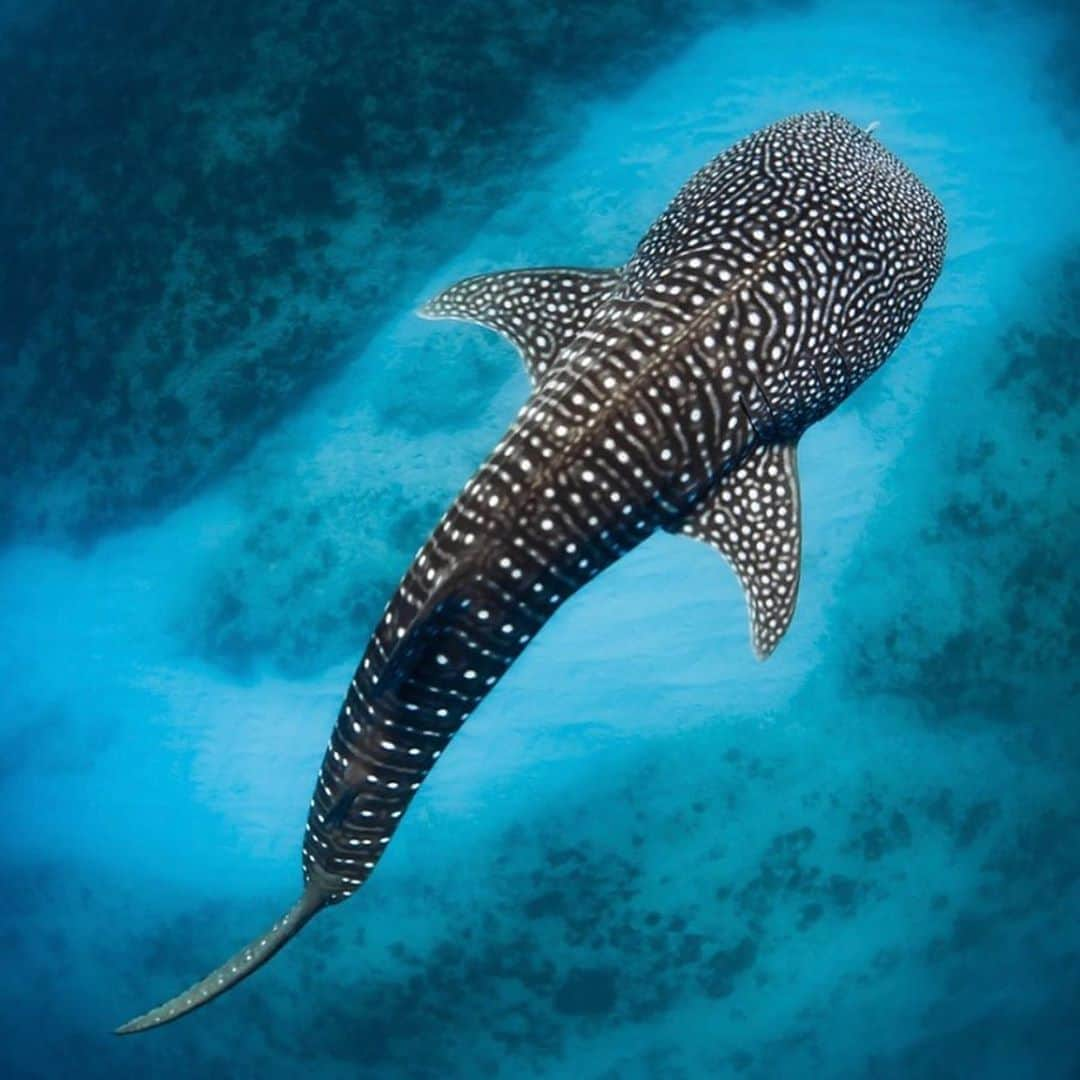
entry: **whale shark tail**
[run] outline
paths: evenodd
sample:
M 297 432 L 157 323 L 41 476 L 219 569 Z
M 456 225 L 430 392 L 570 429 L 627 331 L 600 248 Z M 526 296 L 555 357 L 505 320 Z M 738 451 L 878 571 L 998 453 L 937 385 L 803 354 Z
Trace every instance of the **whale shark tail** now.
M 164 1025 L 181 1017 L 206 1004 L 247 977 L 273 957 L 310 919 L 329 903 L 326 893 L 311 881 L 295 905 L 265 933 L 254 940 L 203 979 L 161 1005 L 115 1029 L 115 1034 L 126 1035 L 140 1032 Z

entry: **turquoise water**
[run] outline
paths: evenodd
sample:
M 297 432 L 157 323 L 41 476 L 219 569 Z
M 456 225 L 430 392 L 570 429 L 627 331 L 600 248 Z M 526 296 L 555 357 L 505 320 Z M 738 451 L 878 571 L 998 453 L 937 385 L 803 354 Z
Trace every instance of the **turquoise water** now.
M 1051 6 L 951 3 L 555 6 L 469 4 L 445 11 L 291 3 L 142 7 L 103 2 L 0 7 L 3 39 L 0 356 L 4 432 L 0 572 L 0 798 L 5 899 L 0 904 L 0 1071 L 11 1076 L 753 1077 L 1075 1077 L 1080 1069 L 1080 728 L 1076 722 L 1077 542 L 1078 24 Z M 751 129 L 807 108 L 830 108 L 868 125 L 940 196 L 950 220 L 949 259 L 924 311 L 892 361 L 800 445 L 806 552 L 798 615 L 767 664 L 752 660 L 739 589 L 715 552 L 681 538 L 656 536 L 566 605 L 453 742 L 369 884 L 352 901 L 321 916 L 265 970 L 195 1017 L 138 1039 L 115 1040 L 110 1028 L 201 976 L 293 902 L 309 793 L 338 704 L 374 619 L 419 542 L 515 413 L 528 388 L 511 349 L 479 330 L 415 319 L 417 304 L 463 274 L 520 264 L 616 265 L 692 170 Z

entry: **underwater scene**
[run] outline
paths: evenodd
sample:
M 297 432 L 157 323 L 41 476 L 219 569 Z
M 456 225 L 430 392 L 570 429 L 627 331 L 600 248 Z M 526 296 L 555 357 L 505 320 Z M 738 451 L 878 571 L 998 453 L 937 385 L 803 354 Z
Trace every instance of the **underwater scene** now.
M 1080 1078 L 1080 12 L 1049 0 L 0 1 L 0 1076 L 38 1078 Z M 914 251 L 898 297 L 859 307 L 828 332 L 855 334 L 835 394 L 829 356 L 803 373 L 829 399 L 765 456 L 802 579 L 690 514 L 770 449 L 753 412 L 775 387 L 751 358 L 724 367 L 706 396 L 727 422 L 705 465 L 689 451 L 703 422 L 663 336 L 697 339 L 701 288 L 688 269 L 743 242 L 750 274 L 772 271 L 737 226 L 764 162 L 792 163 L 799 199 L 840 193 L 824 209 Z M 571 527 L 581 496 L 562 484 L 611 463 L 611 493 L 631 492 L 641 533 Z M 580 431 L 596 430 L 655 371 L 663 405 L 619 423 L 611 453 L 564 438 L 560 410 L 581 407 Z M 215 972 L 148 1027 L 215 995 L 292 935 L 283 912 L 318 912 L 277 957 L 216 1000 L 160 1029 L 118 1038 L 113 1031 Z M 649 233 L 682 185 L 733 145 L 746 185 L 706 204 L 703 178 Z M 497 456 L 535 447 L 551 516 L 532 513 Z M 821 275 L 821 296 L 856 265 L 807 251 L 790 288 Z M 443 292 L 460 279 L 523 267 L 592 268 Z M 527 550 L 537 598 L 521 598 L 498 568 Z M 675 477 L 667 459 L 685 452 L 707 471 Z M 506 601 L 488 630 L 487 594 Z

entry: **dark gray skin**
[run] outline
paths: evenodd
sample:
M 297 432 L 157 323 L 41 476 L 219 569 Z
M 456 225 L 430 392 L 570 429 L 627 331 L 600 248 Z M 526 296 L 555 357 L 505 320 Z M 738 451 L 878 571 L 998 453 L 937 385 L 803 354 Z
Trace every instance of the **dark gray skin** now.
M 795 449 L 802 432 L 828 413 L 885 360 L 908 330 L 941 270 L 947 234 L 941 205 L 916 177 L 867 133 L 835 114 L 811 113 L 780 122 L 741 141 L 694 176 L 647 233 L 627 266 L 610 272 L 554 268 L 468 278 L 431 301 L 420 314 L 477 322 L 498 330 L 517 346 L 534 382 L 532 395 L 504 437 L 436 527 L 391 599 L 346 693 L 316 785 L 303 846 L 304 894 L 272 929 L 189 990 L 117 1030 L 125 1034 L 159 1026 L 206 1003 L 262 965 L 320 909 L 348 898 L 371 874 L 414 794 L 453 735 L 559 606 L 609 565 L 659 529 L 684 532 L 716 547 L 730 561 L 747 593 L 754 649 L 761 658 L 771 653 L 792 619 L 798 588 L 801 540 Z

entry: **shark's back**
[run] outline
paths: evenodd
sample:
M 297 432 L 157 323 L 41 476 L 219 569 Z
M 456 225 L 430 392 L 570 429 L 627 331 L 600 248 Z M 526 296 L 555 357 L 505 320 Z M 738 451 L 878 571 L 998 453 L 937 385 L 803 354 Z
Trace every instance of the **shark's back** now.
M 563 369 L 585 368 L 596 354 L 610 355 L 614 347 L 654 359 L 678 351 L 713 370 L 721 391 L 747 401 L 761 425 L 793 438 L 832 408 L 884 360 L 908 329 L 940 271 L 946 239 L 945 216 L 936 198 L 906 166 L 869 134 L 837 114 L 817 112 L 792 117 L 757 132 L 725 151 L 694 175 L 645 234 L 608 299 L 562 354 Z M 620 369 L 633 374 L 638 366 L 630 360 Z

